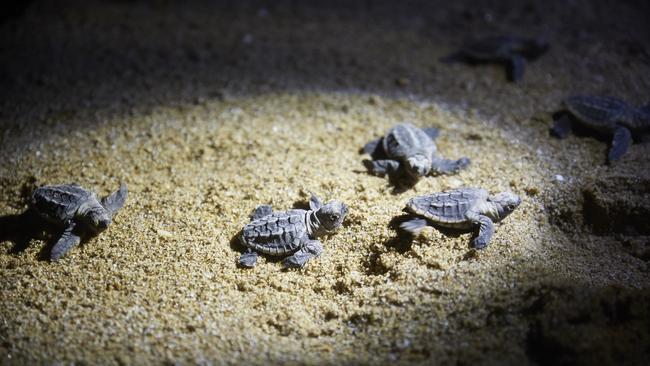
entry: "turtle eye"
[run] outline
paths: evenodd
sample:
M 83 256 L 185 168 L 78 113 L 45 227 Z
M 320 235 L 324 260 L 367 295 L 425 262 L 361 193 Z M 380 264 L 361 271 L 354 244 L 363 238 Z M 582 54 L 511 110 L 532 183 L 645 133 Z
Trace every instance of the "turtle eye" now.
M 513 211 L 515 208 L 516 207 L 512 204 L 508 204 L 507 207 L 507 208 L 509 211 Z
M 330 216 L 330 220 L 333 221 L 337 221 L 339 217 L 337 214 L 331 214 Z

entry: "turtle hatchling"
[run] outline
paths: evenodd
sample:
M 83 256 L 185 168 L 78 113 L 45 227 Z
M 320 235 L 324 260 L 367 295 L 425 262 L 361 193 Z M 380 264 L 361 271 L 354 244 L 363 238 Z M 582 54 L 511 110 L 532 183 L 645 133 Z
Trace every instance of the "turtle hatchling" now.
M 521 204 L 521 199 L 512 192 L 503 192 L 496 195 L 490 196 L 486 190 L 479 188 L 462 188 L 413 198 L 407 202 L 406 211 L 425 218 L 414 218 L 401 224 L 400 228 L 416 235 L 430 222 L 433 226 L 465 230 L 478 229 L 478 235 L 473 242 L 473 246 L 478 249 L 485 248 L 489 243 L 494 232 L 494 223 L 501 221 L 516 209 Z
M 50 258 L 57 261 L 81 241 L 81 236 L 98 234 L 106 229 L 110 225 L 115 214 L 124 204 L 128 194 L 126 184 L 121 184 L 119 190 L 100 200 L 95 193 L 73 183 L 64 185 L 47 185 L 38 188 L 33 192 L 31 206 L 38 214 L 46 220 L 63 228 L 63 233 L 51 250 Z
M 526 61 L 533 61 L 546 52 L 549 46 L 547 42 L 541 40 L 507 36 L 498 36 L 494 37 L 488 37 L 468 42 L 457 52 L 441 60 L 445 62 L 486 63 L 497 63 L 506 65 L 509 81 L 520 81 L 523 77 Z
M 414 182 L 427 175 L 450 174 L 456 173 L 470 164 L 470 160 L 465 157 L 455 160 L 444 159 L 438 156 L 434 139 L 440 134 L 436 128 L 419 128 L 409 123 L 401 123 L 390 128 L 386 135 L 371 141 L 364 146 L 363 152 L 371 155 L 374 160 L 368 160 L 364 161 L 370 173 L 380 176 L 389 175 L 401 175 Z
M 573 119 L 564 114 L 557 118 L 551 130 L 552 134 L 560 138 L 566 137 L 571 131 L 572 120 L 598 133 L 612 138 L 611 145 L 608 155 L 608 162 L 614 162 L 623 156 L 633 142 L 633 136 L 639 136 L 650 131 L 650 105 L 638 108 L 631 106 L 619 99 L 606 96 L 597 96 L 580 95 L 567 98 L 564 102 L 566 109 Z
M 335 200 L 324 205 L 318 197 L 312 194 L 309 202 L 310 210 L 295 209 L 283 212 L 273 212 L 270 205 L 262 205 L 256 208 L 251 216 L 252 221 L 243 228 L 240 241 L 247 249 L 239 259 L 239 265 L 250 268 L 255 266 L 259 253 L 274 256 L 287 256 L 283 261 L 284 267 L 295 268 L 301 268 L 312 258 L 319 256 L 324 249 L 317 238 L 326 234 L 332 233 L 340 227 L 348 211 L 347 205 Z

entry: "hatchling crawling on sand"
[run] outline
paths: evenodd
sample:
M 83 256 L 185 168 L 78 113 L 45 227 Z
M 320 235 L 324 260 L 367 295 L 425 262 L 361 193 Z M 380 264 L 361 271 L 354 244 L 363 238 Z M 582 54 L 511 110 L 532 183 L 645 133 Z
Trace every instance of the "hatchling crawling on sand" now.
M 501 221 L 516 209 L 521 204 L 521 199 L 512 192 L 503 192 L 496 195 L 490 196 L 486 190 L 479 188 L 462 188 L 413 198 L 407 202 L 406 211 L 425 218 L 414 218 L 401 224 L 399 228 L 416 235 L 431 222 L 432 226 L 464 230 L 479 229 L 478 235 L 473 242 L 473 246 L 478 249 L 485 248 L 489 243 L 494 232 L 494 223 Z
M 37 188 L 32 195 L 31 207 L 43 218 L 48 221 L 64 228 L 63 234 L 52 248 L 50 256 L 51 260 L 57 260 L 67 253 L 70 249 L 80 243 L 81 236 L 98 234 L 106 229 L 112 223 L 112 218 L 119 209 L 124 205 L 128 192 L 125 184 L 121 184 L 119 190 L 100 200 L 95 193 L 73 183 L 64 185 L 48 185 Z
M 620 99 L 604 96 L 594 96 L 580 95 L 567 98 L 564 102 L 566 110 L 575 118 L 571 119 L 565 114 L 561 114 L 556 120 L 551 130 L 552 134 L 559 138 L 565 138 L 571 131 L 572 120 L 598 133 L 612 138 L 611 145 L 608 155 L 608 162 L 616 161 L 624 155 L 633 141 L 633 136 L 639 136 L 645 133 L 650 133 L 650 105 L 638 108 L 629 105 Z
M 439 134 L 438 130 L 434 128 L 419 128 L 409 123 L 400 123 L 389 129 L 386 135 L 369 142 L 363 147 L 363 152 L 371 155 L 374 160 L 365 160 L 364 162 L 370 173 L 380 176 L 389 175 L 400 175 L 415 182 L 421 177 L 429 175 L 456 173 L 470 164 L 470 160 L 464 157 L 457 160 L 443 159 L 437 155 L 437 150 L 434 140 Z
M 543 54 L 547 50 L 549 46 L 547 42 L 541 40 L 507 36 L 497 36 L 493 37 L 488 37 L 468 42 L 457 52 L 441 60 L 447 63 L 455 62 L 476 63 L 497 63 L 506 65 L 509 80 L 515 82 L 522 79 L 524 72 L 526 60 L 531 61 L 536 59 Z
M 283 260 L 284 267 L 301 268 L 312 258 L 319 256 L 323 250 L 322 245 L 316 238 L 333 232 L 340 227 L 348 211 L 347 205 L 335 200 L 324 205 L 317 196 L 312 194 L 309 204 L 310 210 L 295 209 L 283 212 L 273 212 L 270 205 L 262 205 L 256 208 L 251 216 L 252 221 L 243 228 L 240 241 L 248 249 L 239 257 L 239 265 L 250 268 L 255 266 L 259 253 L 274 256 L 289 256 Z

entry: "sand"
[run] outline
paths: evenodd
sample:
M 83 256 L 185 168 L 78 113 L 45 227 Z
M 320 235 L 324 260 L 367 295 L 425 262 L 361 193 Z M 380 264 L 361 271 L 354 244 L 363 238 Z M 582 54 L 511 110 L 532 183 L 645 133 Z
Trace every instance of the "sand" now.
M 391 3 L 330 5 L 250 2 L 177 6 L 171 3 L 73 2 L 60 5 L 36 1 L 25 13 L 2 24 L 2 100 L 0 154 L 0 364 L 9 364 L 499 364 L 639 364 L 650 355 L 650 275 L 649 271 L 650 145 L 639 143 L 615 166 L 604 165 L 608 144 L 590 136 L 573 136 L 561 141 L 548 136 L 552 113 L 570 93 L 608 93 L 641 105 L 650 87 L 650 70 L 642 16 L 648 6 L 633 3 L 618 7 L 528 3 L 507 7 L 485 1 L 478 9 L 414 3 L 404 9 Z M 306 205 L 311 190 L 326 200 L 339 199 L 351 208 L 340 231 L 322 240 L 325 252 L 301 270 L 284 270 L 280 262 L 263 256 L 251 271 L 235 266 L 242 249 L 235 239 L 254 208 L 262 203 L 283 210 Z M 488 249 L 471 250 L 472 233 L 448 235 L 430 228 L 408 243 L 389 225 L 410 197 L 460 186 L 480 186 L 492 192 L 511 190 L 522 197 L 523 204 L 499 226 Z M 39 185 L 76 182 L 105 196 L 125 181 L 130 198 L 107 231 L 72 250 L 58 263 L 46 260 L 53 235 L 23 215 L 30 192 Z M 441 129 L 437 147 L 445 158 L 470 157 L 472 166 L 456 175 L 423 179 L 410 191 L 395 195 L 387 180 L 366 174 L 359 149 L 400 120 Z M 522 84 L 508 83 L 500 66 L 445 65 L 436 61 L 481 29 L 495 33 L 510 31 L 547 36 L 554 48 L 529 66 Z

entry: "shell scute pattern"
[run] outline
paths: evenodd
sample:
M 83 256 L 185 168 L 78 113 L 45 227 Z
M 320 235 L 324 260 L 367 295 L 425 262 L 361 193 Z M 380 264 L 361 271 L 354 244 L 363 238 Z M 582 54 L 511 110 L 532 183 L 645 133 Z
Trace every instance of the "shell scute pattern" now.
M 567 109 L 573 114 L 581 120 L 595 128 L 602 127 L 614 127 L 616 122 L 622 118 L 629 108 L 626 103 L 619 99 L 611 97 L 601 97 L 595 98 L 587 96 L 575 96 L 566 99 Z
M 246 225 L 243 231 L 245 242 L 250 243 L 249 246 L 256 250 L 266 254 L 277 255 L 287 254 L 298 249 L 300 246 L 301 239 L 306 233 L 306 226 L 304 222 L 305 211 L 296 210 L 293 212 L 278 212 L 258 219 Z
M 418 153 L 426 154 L 427 149 L 432 151 L 429 154 L 435 151 L 435 146 L 429 136 L 420 129 L 410 124 L 398 124 L 389 131 L 384 139 L 384 148 L 390 156 L 403 158 Z
M 33 196 L 33 205 L 42 215 L 51 220 L 66 220 L 71 218 L 82 203 L 90 197 L 92 193 L 76 185 L 67 185 L 65 186 L 45 186 L 35 189 Z
M 435 222 L 458 223 L 466 221 L 465 215 L 469 209 L 471 209 L 477 200 L 488 196 L 486 190 L 456 190 L 458 191 L 442 192 L 437 194 L 426 196 L 416 197 L 410 200 L 407 206 L 414 213 L 419 214 Z

